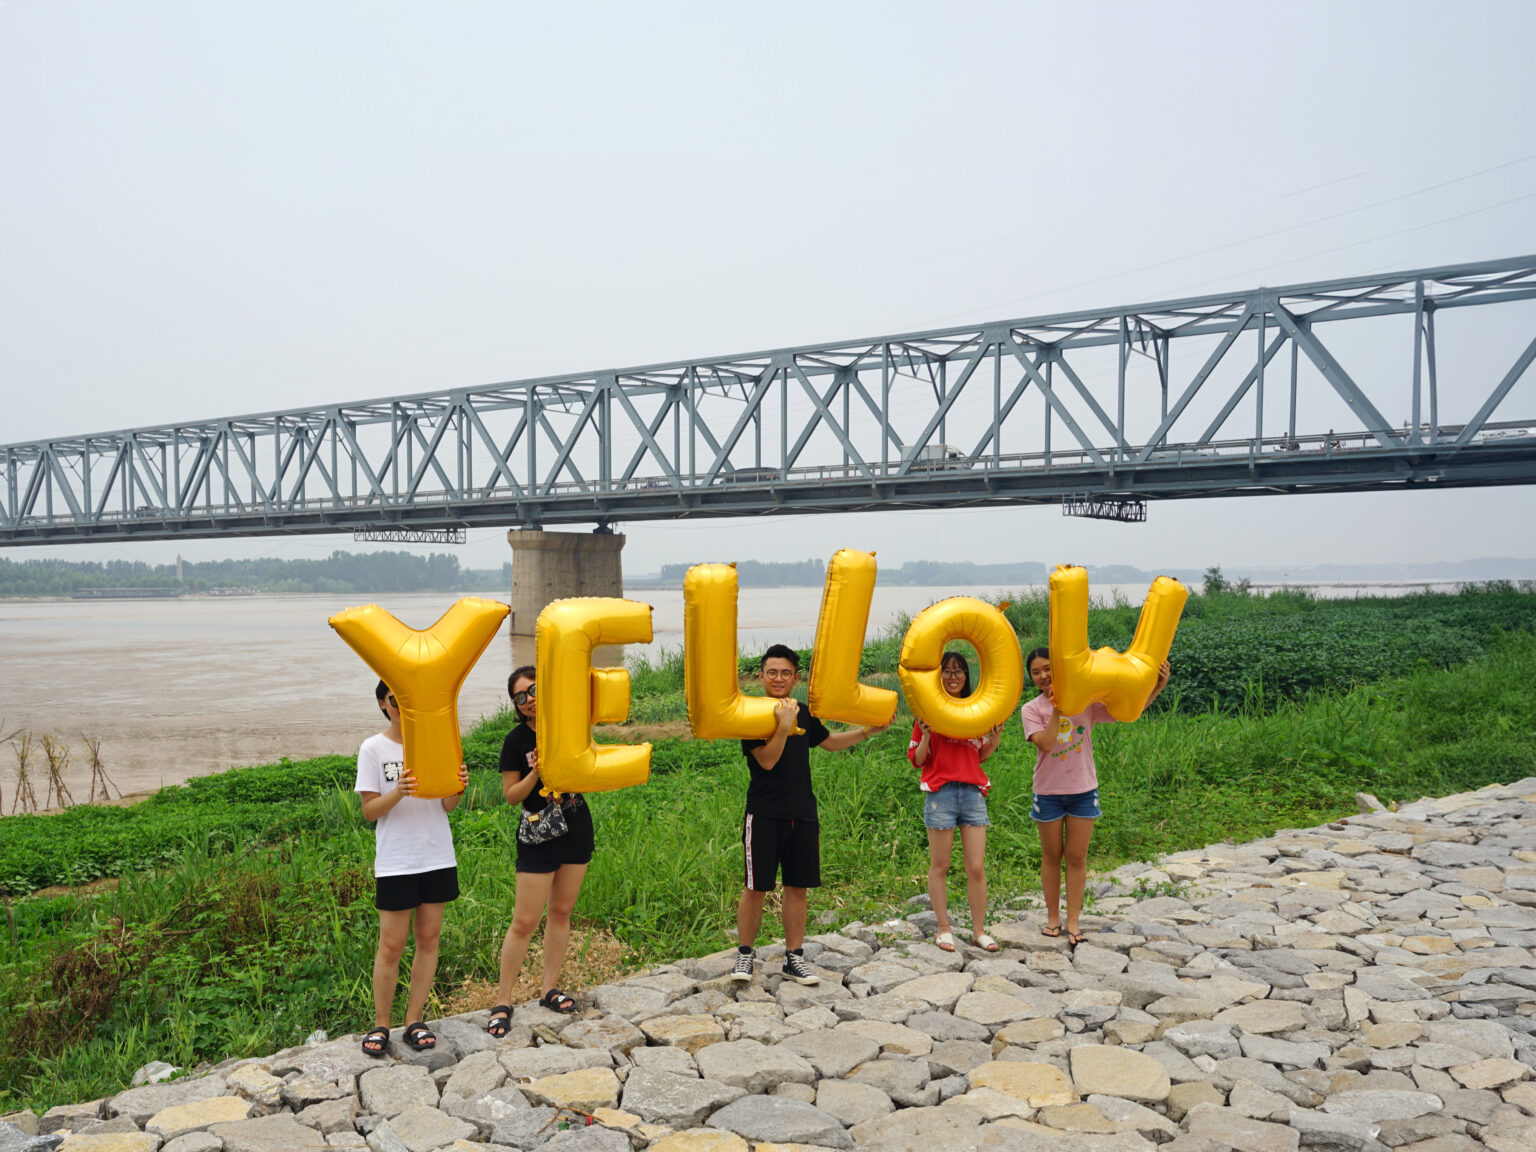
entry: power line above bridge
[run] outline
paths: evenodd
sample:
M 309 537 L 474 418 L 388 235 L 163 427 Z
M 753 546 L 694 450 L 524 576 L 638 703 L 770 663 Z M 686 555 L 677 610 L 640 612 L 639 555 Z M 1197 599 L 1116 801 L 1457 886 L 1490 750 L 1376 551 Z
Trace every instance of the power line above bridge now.
M 475 526 L 526 526 L 701 517 L 1041 503 L 1106 495 L 1153 499 L 1536 482 L 1536 390 L 1526 376 L 1536 354 L 1536 256 L 963 327 L 928 332 L 0 446 L 0 545 L 401 529 L 440 532 Z

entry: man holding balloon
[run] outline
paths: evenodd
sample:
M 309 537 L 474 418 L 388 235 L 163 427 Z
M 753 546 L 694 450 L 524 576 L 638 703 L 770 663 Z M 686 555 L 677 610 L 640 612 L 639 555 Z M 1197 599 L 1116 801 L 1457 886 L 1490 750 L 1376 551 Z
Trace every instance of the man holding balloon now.
M 759 668 L 765 695 L 774 702 L 775 729 L 768 739 L 743 739 L 741 744 L 750 772 L 744 827 L 745 882 L 737 913 L 738 953 L 731 975 L 736 982 L 750 982 L 754 969 L 754 948 L 767 895 L 773 891 L 782 872 L 783 890 L 781 913 L 785 936 L 784 977 L 804 985 L 818 984 L 819 978 L 803 958 L 808 889 L 819 886 L 819 824 L 810 771 L 809 751 L 812 746 L 834 751 L 849 748 L 882 731 L 883 727 L 861 727 L 833 733 L 791 694 L 799 679 L 799 656 L 793 649 L 777 643 L 768 649 Z

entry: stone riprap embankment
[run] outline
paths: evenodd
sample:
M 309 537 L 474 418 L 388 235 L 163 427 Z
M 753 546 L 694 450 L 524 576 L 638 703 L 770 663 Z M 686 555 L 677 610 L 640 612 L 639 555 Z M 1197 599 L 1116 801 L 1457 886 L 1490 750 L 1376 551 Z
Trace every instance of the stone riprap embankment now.
M 588 991 L 578 1019 L 523 1005 L 503 1041 L 486 1035 L 484 1011 L 436 1022 L 439 1051 L 416 1055 L 393 1043 L 387 1060 L 369 1059 L 355 1037 L 225 1064 L 195 1079 L 134 1088 L 105 1100 L 14 1116 L 0 1134 L 0 1152 L 60 1147 L 62 1152 L 422 1152 L 502 1149 L 781 1152 L 790 1149 L 944 1152 L 1068 1149 L 1285 1152 L 1301 1149 L 1528 1152 L 1536 1146 L 1536 778 L 1239 845 L 1220 845 L 1122 869 L 1102 884 L 1088 943 L 1075 949 L 1041 934 L 1038 912 L 995 924 L 1002 952 L 943 952 L 927 941 L 933 914 L 814 936 L 805 949 L 823 979 L 815 988 L 781 980 L 770 948 L 748 986 L 729 980 L 732 952 L 687 960 Z

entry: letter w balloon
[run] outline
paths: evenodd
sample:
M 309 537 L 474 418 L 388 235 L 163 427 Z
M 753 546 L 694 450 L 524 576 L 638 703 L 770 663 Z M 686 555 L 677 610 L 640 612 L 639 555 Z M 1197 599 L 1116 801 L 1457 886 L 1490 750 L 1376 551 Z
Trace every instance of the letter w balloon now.
M 1050 618 L 1049 631 L 1052 687 L 1058 709 L 1064 715 L 1079 714 L 1095 702 L 1103 703 L 1115 721 L 1127 722 L 1140 716 L 1156 683 L 1160 665 L 1167 660 L 1188 591 L 1179 581 L 1165 576 L 1156 577 L 1144 602 L 1132 642 L 1123 654 L 1106 647 L 1090 651 L 1087 638 L 1088 576 L 1085 568 L 1063 565 L 1057 567 L 1049 579 Z
M 492 600 L 470 597 L 457 601 L 434 625 L 423 631 L 413 630 L 376 604 L 348 609 L 329 618 L 330 625 L 388 686 L 400 707 L 406 770 L 417 778 L 419 798 L 441 798 L 459 793 L 458 770 L 462 757 L 456 702 L 463 681 L 511 609 L 506 605 Z

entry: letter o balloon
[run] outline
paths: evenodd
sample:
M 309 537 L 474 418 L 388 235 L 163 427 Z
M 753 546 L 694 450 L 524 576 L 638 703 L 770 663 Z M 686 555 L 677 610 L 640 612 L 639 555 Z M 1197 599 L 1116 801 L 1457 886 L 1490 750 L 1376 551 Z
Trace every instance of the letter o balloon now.
M 1007 720 L 1022 693 L 1024 677 L 1022 653 L 1014 630 L 998 608 L 972 597 L 951 597 L 924 609 L 911 623 L 903 642 L 897 673 L 911 712 L 936 732 L 955 739 L 975 739 Z M 945 646 L 951 639 L 963 639 L 974 646 L 981 660 L 975 689 L 969 697 L 957 699 L 946 694 L 941 681 L 941 664 Z

